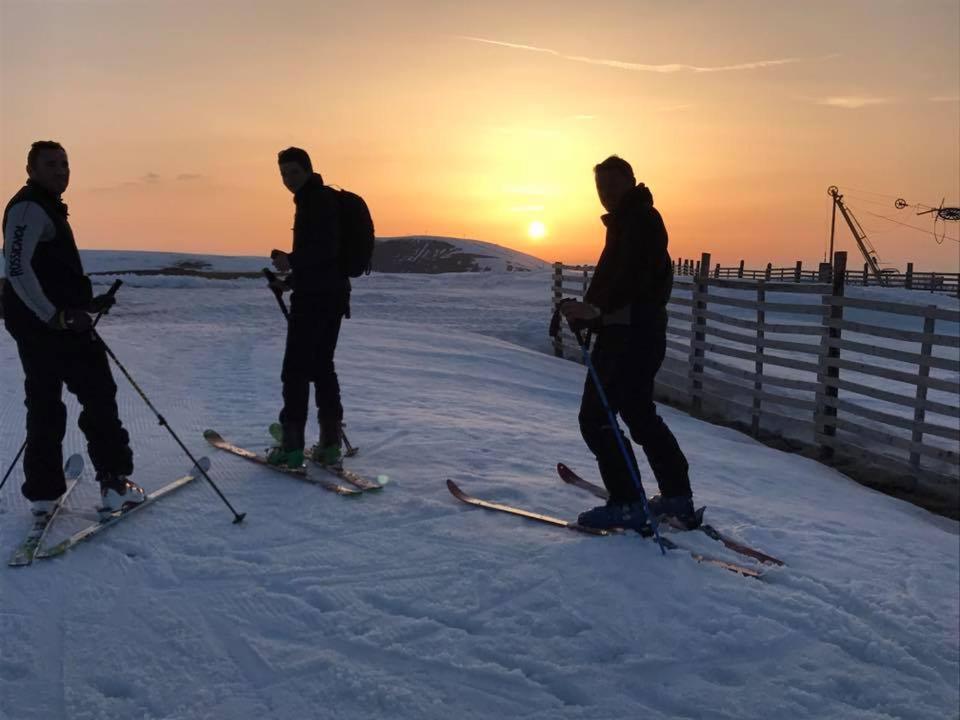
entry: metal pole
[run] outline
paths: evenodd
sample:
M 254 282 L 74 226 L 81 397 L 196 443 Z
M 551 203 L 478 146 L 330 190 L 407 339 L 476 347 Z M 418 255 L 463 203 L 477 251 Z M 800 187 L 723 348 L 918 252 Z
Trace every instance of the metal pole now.
M 828 258 L 831 265 L 831 273 L 833 269 L 834 251 L 835 223 L 837 207 L 837 196 L 836 192 L 830 192 L 832 199 L 833 197 L 832 208 L 831 228 L 830 239 L 830 245 Z M 835 190 L 835 187 L 830 189 Z
M 247 513 L 238 514 L 218 487 L 172 429 L 164 417 L 158 412 L 149 399 L 115 355 L 95 330 L 91 330 L 92 335 L 100 342 L 105 351 L 114 362 L 153 413 L 157 416 L 160 425 L 166 429 L 187 456 L 199 470 L 220 498 L 234 515 L 234 524 L 241 523 Z

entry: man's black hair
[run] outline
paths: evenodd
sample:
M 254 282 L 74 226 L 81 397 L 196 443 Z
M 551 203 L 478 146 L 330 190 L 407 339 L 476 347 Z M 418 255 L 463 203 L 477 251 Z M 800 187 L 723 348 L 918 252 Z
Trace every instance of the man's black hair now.
M 616 155 L 612 155 L 594 167 L 595 174 L 602 171 L 607 172 L 616 172 L 625 176 L 636 182 L 633 170 L 630 164 L 625 160 Z
M 27 157 L 27 163 L 28 167 L 34 167 L 38 155 L 44 150 L 65 150 L 61 144 L 55 141 L 49 140 L 41 140 L 33 143 Z
M 283 150 L 278 153 L 278 164 L 294 162 L 301 166 L 306 172 L 311 173 L 313 172 L 312 164 L 308 153 L 303 149 L 295 147 L 290 147 Z

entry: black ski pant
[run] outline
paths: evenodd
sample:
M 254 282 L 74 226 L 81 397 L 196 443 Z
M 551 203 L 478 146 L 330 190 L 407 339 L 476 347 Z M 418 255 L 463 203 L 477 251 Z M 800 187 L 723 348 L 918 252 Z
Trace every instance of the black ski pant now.
M 116 397 L 117 390 L 103 346 L 88 333 L 77 334 L 72 332 L 51 330 L 14 335 L 25 375 L 25 403 L 27 410 L 23 494 L 30 501 L 55 499 L 65 491 L 62 445 L 66 429 L 66 408 L 62 401 L 63 385 L 76 396 L 82 408 L 78 423 L 86 438 L 88 455 L 96 471 L 130 475 L 133 471 L 133 458 L 128 435 L 119 418 Z
M 305 446 L 304 431 L 308 414 L 310 382 L 314 383 L 322 445 L 339 444 L 341 433 L 340 429 L 343 415 L 338 378 L 335 370 L 334 357 L 342 320 L 346 309 L 346 300 L 338 297 L 303 298 L 294 295 L 291 302 L 286 345 L 281 378 L 282 382 L 283 406 L 279 418 L 284 430 L 284 446 L 286 450 L 301 449 Z
M 656 319 L 642 327 L 626 326 L 606 326 L 599 333 L 591 358 L 615 418 L 619 414 L 625 423 L 633 440 L 642 447 L 663 496 L 691 496 L 687 461 L 674 436 L 657 411 L 653 399 L 655 377 L 664 359 L 666 344 L 666 320 Z M 639 480 L 640 476 L 632 447 L 617 425 L 612 425 L 589 372 L 584 387 L 579 419 L 582 436 L 597 459 L 600 473 L 612 501 L 631 502 L 639 499 L 639 493 L 633 482 L 615 433 L 619 433 Z

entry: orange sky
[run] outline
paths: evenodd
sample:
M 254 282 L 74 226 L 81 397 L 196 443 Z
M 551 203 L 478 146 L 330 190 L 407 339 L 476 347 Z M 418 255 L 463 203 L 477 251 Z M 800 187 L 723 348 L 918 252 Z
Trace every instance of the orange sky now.
M 721 264 L 816 263 L 824 254 L 829 228 L 828 185 L 839 184 L 883 260 L 893 265 L 956 271 L 960 265 L 960 225 L 939 223 L 948 238 L 938 245 L 931 216 L 893 207 L 898 196 L 915 205 L 960 204 L 960 5 L 954 0 L 729 1 L 500 2 L 485 3 L 246 1 L 0 0 L 0 192 L 7 198 L 21 185 L 30 141 L 51 138 L 67 146 L 74 172 L 66 198 L 80 246 L 254 254 L 289 245 L 293 204 L 276 171 L 276 151 L 293 143 L 307 149 L 327 181 L 361 192 L 370 204 L 379 235 L 428 234 L 477 238 L 524 250 L 548 260 L 595 261 L 603 241 L 591 167 L 612 152 L 627 158 L 652 190 L 670 231 L 672 255 L 690 258 L 708 250 Z M 546 224 L 547 237 L 533 240 L 526 231 L 533 220 Z M 838 227 L 838 248 L 856 252 L 845 226 Z

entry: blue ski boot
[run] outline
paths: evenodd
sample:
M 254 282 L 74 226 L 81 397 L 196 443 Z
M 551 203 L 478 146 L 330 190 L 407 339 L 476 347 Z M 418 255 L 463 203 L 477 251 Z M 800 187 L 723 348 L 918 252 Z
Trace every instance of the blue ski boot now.
M 610 500 L 605 505 L 596 507 L 579 515 L 577 524 L 590 528 L 607 530 L 617 528 L 632 529 L 647 537 L 653 535 L 653 530 L 639 500 L 625 503 Z
M 702 522 L 702 515 L 696 512 L 691 496 L 665 496 L 657 495 L 648 499 L 648 507 L 650 512 L 654 517 L 680 529 L 692 530 L 697 528 Z

